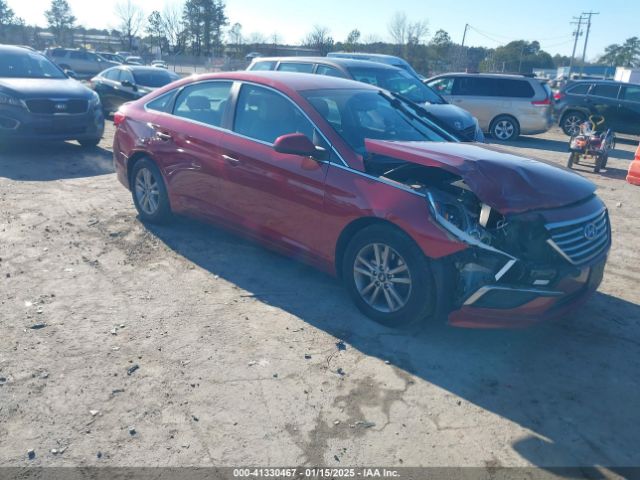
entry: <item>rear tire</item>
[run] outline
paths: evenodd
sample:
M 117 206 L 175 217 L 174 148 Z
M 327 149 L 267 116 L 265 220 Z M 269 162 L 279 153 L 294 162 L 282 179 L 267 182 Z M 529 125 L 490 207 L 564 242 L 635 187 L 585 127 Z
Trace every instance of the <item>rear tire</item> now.
M 131 188 L 134 204 L 142 221 L 152 223 L 159 224 L 168 222 L 171 218 L 171 211 L 166 187 L 160 171 L 153 161 L 147 158 L 142 158 L 135 163 L 131 174 Z
M 586 121 L 586 116 L 580 112 L 575 111 L 571 111 L 565 113 L 562 117 L 560 122 L 560 126 L 563 131 L 566 135 L 571 137 L 576 135 L 580 133 L 580 125 Z
M 415 243 L 406 234 L 395 228 L 385 225 L 372 225 L 356 233 L 349 243 L 344 254 L 342 277 L 349 293 L 359 310 L 372 320 L 389 327 L 398 327 L 405 326 L 424 319 L 436 312 L 436 287 L 429 261 Z
M 490 127 L 490 132 L 493 138 L 502 141 L 516 140 L 520 134 L 520 129 L 518 121 L 513 117 L 509 115 L 500 115 L 493 120 Z
M 595 173 L 599 173 L 603 167 L 604 166 L 605 160 L 603 155 L 597 155 L 595 159 L 594 172 Z

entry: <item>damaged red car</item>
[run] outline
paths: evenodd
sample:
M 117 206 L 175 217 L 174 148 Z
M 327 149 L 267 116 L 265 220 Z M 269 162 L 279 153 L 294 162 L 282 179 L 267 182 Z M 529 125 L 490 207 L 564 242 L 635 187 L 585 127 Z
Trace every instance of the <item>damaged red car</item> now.
M 130 190 L 142 221 L 164 222 L 173 214 L 187 215 L 211 222 L 255 239 L 269 247 L 309 263 L 341 278 L 358 308 L 367 316 L 390 327 L 446 314 L 453 325 L 472 327 L 521 327 L 537 320 L 559 316 L 583 302 L 600 284 L 611 240 L 607 210 L 590 181 L 564 169 L 499 151 L 488 146 L 462 143 L 425 110 L 402 96 L 351 80 L 294 73 L 240 72 L 189 77 L 120 108 L 113 119 L 117 127 L 113 150 L 118 179 Z

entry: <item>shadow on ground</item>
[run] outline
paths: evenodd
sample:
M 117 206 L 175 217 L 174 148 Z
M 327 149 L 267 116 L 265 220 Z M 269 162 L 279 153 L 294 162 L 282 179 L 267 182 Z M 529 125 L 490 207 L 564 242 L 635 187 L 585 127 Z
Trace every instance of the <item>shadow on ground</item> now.
M 47 143 L 8 145 L 0 146 L 0 176 L 13 180 L 42 181 L 89 177 L 113 173 L 114 171 L 111 151 L 100 147 L 90 148 L 84 148 L 74 142 L 59 142 L 57 143 Z
M 149 229 L 172 249 L 198 266 L 235 284 L 254 295 L 258 301 L 277 307 L 344 341 L 365 354 L 391 361 L 394 365 L 531 431 L 531 435 L 516 441 L 512 446 L 523 458 L 537 466 L 581 466 L 588 478 L 601 478 L 597 466 L 640 465 L 640 434 L 637 428 L 637 407 L 640 403 L 637 332 L 640 306 L 599 292 L 576 317 L 522 331 L 491 331 L 454 329 L 438 323 L 410 331 L 391 330 L 372 323 L 359 314 L 336 280 L 294 261 L 269 252 L 226 232 L 189 220 L 179 219 L 172 225 Z

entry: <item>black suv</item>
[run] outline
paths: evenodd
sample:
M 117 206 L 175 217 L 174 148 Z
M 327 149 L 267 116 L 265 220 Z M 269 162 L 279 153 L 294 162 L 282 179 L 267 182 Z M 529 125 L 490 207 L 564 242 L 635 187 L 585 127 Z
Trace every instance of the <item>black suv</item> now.
M 555 113 L 560 119 L 559 124 L 565 134 L 572 136 L 578 134 L 580 124 L 584 122 L 592 115 L 602 115 L 605 119 L 605 126 L 618 133 L 636 135 L 640 135 L 640 85 L 602 80 L 584 80 L 569 82 L 560 92 L 556 93 Z

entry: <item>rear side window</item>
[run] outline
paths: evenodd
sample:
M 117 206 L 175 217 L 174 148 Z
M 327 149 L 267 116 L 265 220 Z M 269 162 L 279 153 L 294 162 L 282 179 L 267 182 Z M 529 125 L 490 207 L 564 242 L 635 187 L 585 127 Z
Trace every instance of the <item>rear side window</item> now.
M 103 73 L 103 77 L 109 80 L 116 81 L 118 80 L 119 76 L 119 69 L 110 69 Z
M 333 67 L 332 67 L 325 65 L 318 65 L 316 72 L 316 74 L 321 75 L 336 77 L 342 78 L 346 78 L 346 76 L 339 70 Z
M 76 51 L 72 51 L 71 53 L 70 51 L 70 58 L 72 59 L 81 60 L 85 60 L 87 57 L 87 55 L 83 52 Z
M 273 70 L 277 62 L 273 61 L 262 61 L 260 62 L 255 62 L 250 68 L 251 71 L 266 71 Z
M 588 84 L 584 83 L 585 84 L 579 84 L 574 86 L 567 89 L 567 93 L 569 93 L 575 95 L 586 95 L 591 85 L 592 84 Z
M 624 89 L 623 96 L 624 100 L 638 102 L 640 102 L 640 86 L 625 86 Z
M 177 98 L 173 112 L 175 116 L 190 119 L 198 122 L 217 127 L 221 126 L 224 113 L 231 88 L 232 82 L 207 82 L 200 84 L 192 85 L 184 88 Z
M 472 96 L 496 96 L 495 83 L 490 78 L 468 77 L 457 77 L 454 81 L 452 92 L 453 95 Z
M 314 139 L 314 129 L 312 125 L 294 104 L 279 94 L 264 88 L 245 84 L 242 88 L 238 99 L 234 125 L 234 131 L 249 138 L 273 144 L 277 138 L 285 134 L 298 133 L 303 133 L 310 139 Z
M 534 97 L 534 89 L 528 81 L 524 80 L 500 79 L 496 79 L 495 91 L 497 96 L 506 97 L 529 98 Z
M 596 84 L 592 89 L 590 93 L 591 96 L 595 96 L 609 98 L 617 98 L 619 89 L 620 88 L 618 85 L 600 84 Z
M 309 63 L 281 62 L 278 67 L 278 71 L 292 72 L 307 73 L 312 73 L 313 69 L 313 64 Z
M 66 52 L 65 50 L 61 49 L 53 49 L 50 53 L 51 56 L 54 57 L 64 57 Z

